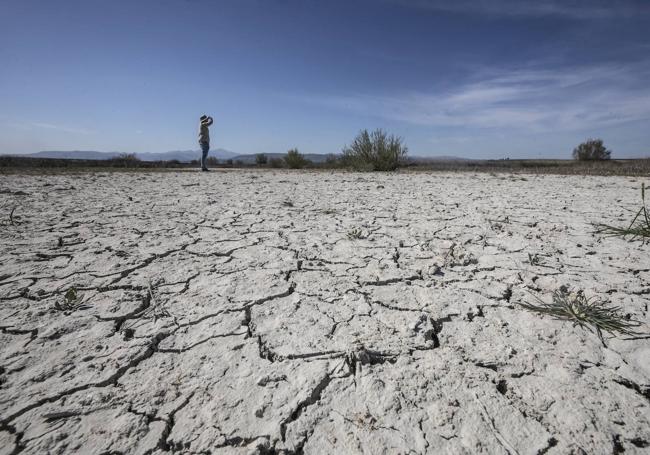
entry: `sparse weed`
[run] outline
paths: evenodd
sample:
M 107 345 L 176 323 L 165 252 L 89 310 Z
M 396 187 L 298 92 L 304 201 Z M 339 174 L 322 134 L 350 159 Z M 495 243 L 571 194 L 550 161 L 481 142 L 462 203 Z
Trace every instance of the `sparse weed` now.
M 443 258 L 443 262 L 445 267 L 450 267 L 463 266 L 474 265 L 478 263 L 478 261 L 474 255 L 470 252 L 466 251 L 462 246 L 460 246 L 454 242 L 449 248 Z
M 74 310 L 87 308 L 87 306 L 81 304 L 81 297 L 75 287 L 71 287 L 65 293 L 61 302 L 57 301 L 54 304 L 54 308 L 59 311 L 74 311 Z
M 170 318 L 175 326 L 179 326 L 176 316 L 165 307 L 166 302 L 162 302 L 156 298 L 151 280 L 148 284 L 147 292 L 143 298 L 143 302 L 145 305 L 145 309 L 138 314 L 138 318 L 132 319 L 130 324 L 126 324 L 120 328 L 126 340 L 132 338 L 136 328 L 141 324 L 145 318 L 153 319 L 153 323 L 156 324 L 159 319 L 163 319 Z
M 354 240 L 358 239 L 362 239 L 366 238 L 366 236 L 361 229 L 357 228 L 354 228 L 347 232 L 347 237 Z
M 650 214 L 645 204 L 645 184 L 642 184 L 642 205 L 627 228 L 623 227 L 618 227 L 602 224 L 596 224 L 596 232 L 610 236 L 618 236 L 622 237 L 631 236 L 631 240 L 641 239 L 645 243 L 647 238 L 650 238 Z
M 502 218 L 492 219 L 487 219 L 487 221 L 489 225 L 492 230 L 500 232 L 505 230 L 504 224 L 510 224 L 510 221 L 509 216 L 506 216 Z
M 602 330 L 613 335 L 618 334 L 632 336 L 641 334 L 635 330 L 641 323 L 621 313 L 621 307 L 610 306 L 594 297 L 586 298 L 582 290 L 571 294 L 564 286 L 553 292 L 552 303 L 543 302 L 539 297 L 533 296 L 541 303 L 538 305 L 519 302 L 522 307 L 530 311 L 551 316 L 557 319 L 572 321 L 575 325 L 596 333 L 604 345 Z
M 176 326 L 178 326 L 177 320 L 174 314 L 173 314 L 165 307 L 164 303 L 158 300 L 154 292 L 154 289 L 151 282 L 149 282 L 148 287 L 148 293 L 146 297 L 149 301 L 149 307 L 143 314 L 151 313 L 155 325 L 158 319 L 167 318 L 171 318 Z
M 8 215 L 8 220 L 6 223 L 11 225 L 14 226 L 21 224 L 21 222 L 19 221 L 21 217 L 17 215 L 13 215 L 18 207 L 18 205 L 13 205 Z M 4 209 L 7 205 L 3 205 L 2 208 Z M 5 223 L 3 220 L 2 224 L 4 225 Z
M 527 252 L 528 256 L 529 264 L 534 265 L 539 265 L 541 262 L 540 256 L 536 253 L 534 254 L 529 253 L 531 252 Z
M 65 302 L 69 304 L 73 303 L 78 300 L 78 295 L 77 290 L 73 287 L 68 290 L 64 296 Z

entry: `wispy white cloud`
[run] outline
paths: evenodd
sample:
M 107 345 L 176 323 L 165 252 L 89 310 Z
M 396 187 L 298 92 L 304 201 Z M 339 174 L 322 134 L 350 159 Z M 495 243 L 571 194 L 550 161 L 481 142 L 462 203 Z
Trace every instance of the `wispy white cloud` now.
M 632 16 L 642 14 L 650 14 L 650 5 L 646 2 L 635 0 L 504 0 L 391 0 L 389 1 L 407 6 L 458 13 L 481 14 L 500 16 L 564 16 L 578 19 L 597 18 L 606 18 L 614 16 Z
M 50 130 L 71 134 L 88 135 L 96 133 L 96 131 L 86 128 L 72 127 L 49 123 L 43 122 L 36 122 L 32 121 L 22 122 L 14 121 L 9 123 L 9 126 L 16 129 L 27 130 L 41 129 Z
M 559 70 L 517 70 L 505 71 L 483 70 L 475 80 L 445 91 L 437 92 L 416 92 L 412 91 L 388 94 L 349 94 L 321 95 L 300 97 L 302 101 L 367 116 L 371 116 L 418 125 L 435 127 L 516 130 L 534 132 L 583 130 L 650 119 L 650 87 L 644 81 L 650 79 L 650 67 L 647 63 L 624 67 L 615 65 Z

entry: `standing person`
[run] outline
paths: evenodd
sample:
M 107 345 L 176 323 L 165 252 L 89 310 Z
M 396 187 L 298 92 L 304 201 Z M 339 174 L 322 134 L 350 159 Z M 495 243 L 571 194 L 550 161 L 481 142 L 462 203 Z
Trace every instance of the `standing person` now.
M 201 162 L 201 171 L 208 171 L 207 164 L 206 162 L 209 150 L 210 137 L 209 136 L 209 131 L 208 127 L 212 125 L 213 121 L 212 117 L 203 114 L 200 118 L 200 122 L 198 140 L 202 151 Z

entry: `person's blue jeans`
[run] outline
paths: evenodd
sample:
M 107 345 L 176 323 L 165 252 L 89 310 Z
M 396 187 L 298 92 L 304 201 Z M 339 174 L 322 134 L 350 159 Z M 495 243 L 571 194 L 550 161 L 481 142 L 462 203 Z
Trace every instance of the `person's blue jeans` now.
M 201 150 L 202 148 L 201 167 L 203 169 L 207 169 L 207 158 L 209 150 L 209 143 L 202 142 L 200 144 Z

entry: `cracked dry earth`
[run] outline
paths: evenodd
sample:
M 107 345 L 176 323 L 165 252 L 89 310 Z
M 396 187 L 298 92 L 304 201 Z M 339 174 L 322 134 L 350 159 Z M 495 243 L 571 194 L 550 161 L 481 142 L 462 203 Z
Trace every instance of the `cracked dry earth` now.
M 649 453 L 650 449 L 650 337 L 606 337 L 604 346 L 593 332 L 521 309 L 518 302 L 550 301 L 550 293 L 563 285 L 607 301 L 649 326 L 650 252 L 648 245 L 595 235 L 591 223 L 627 224 L 639 204 L 642 179 L 437 173 L 377 174 L 247 171 L 201 173 L 179 172 L 0 176 L 2 216 L 0 286 L 0 454 L 73 453 L 118 454 L 203 453 L 429 453 L 547 454 Z

